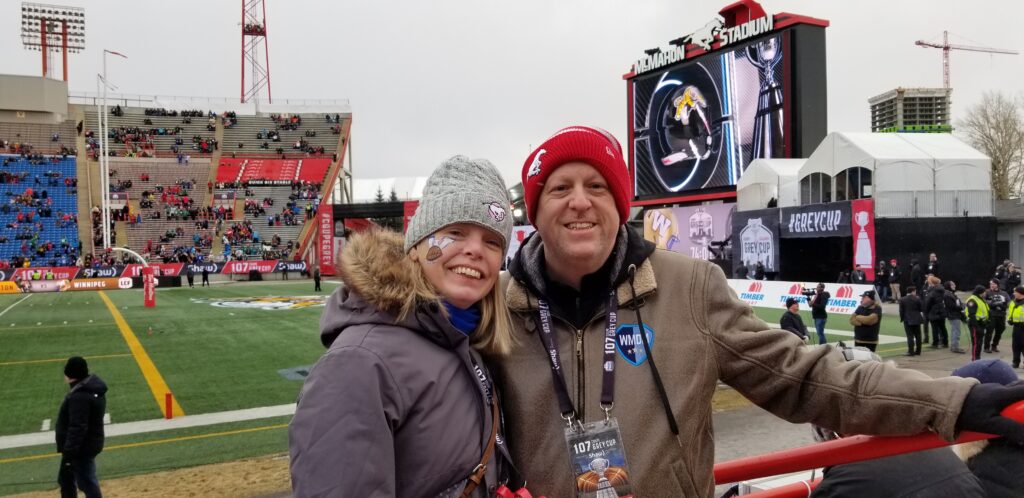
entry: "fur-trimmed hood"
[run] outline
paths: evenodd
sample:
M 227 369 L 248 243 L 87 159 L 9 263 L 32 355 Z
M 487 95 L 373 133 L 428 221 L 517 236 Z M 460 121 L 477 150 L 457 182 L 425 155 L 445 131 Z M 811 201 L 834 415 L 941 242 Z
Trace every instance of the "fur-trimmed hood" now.
M 400 234 L 384 230 L 373 230 L 352 236 L 342 252 L 337 269 L 343 283 L 329 298 L 320 320 L 321 342 L 328 347 L 346 328 L 358 325 L 371 324 L 400 327 L 414 331 L 443 347 L 451 349 L 466 339 L 465 335 L 454 328 L 445 314 L 439 297 L 434 294 L 421 295 L 420 304 L 402 320 L 397 319 L 401 309 L 414 287 L 415 262 L 409 259 L 403 249 L 404 240 Z

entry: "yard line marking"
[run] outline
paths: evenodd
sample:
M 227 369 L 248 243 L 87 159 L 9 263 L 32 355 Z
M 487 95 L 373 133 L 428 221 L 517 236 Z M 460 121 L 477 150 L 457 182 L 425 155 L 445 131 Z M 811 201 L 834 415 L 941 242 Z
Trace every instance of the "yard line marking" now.
M 42 432 L 49 431 L 51 423 L 51 419 L 44 419 L 42 422 L 40 431 Z
M 277 424 L 274 425 L 205 434 L 176 437 L 164 439 L 109 446 L 104 447 L 105 452 L 115 450 L 170 443 L 219 437 L 278 429 L 287 428 L 289 424 Z M 62 455 L 59 453 L 48 453 L 44 454 L 0 459 L 0 464 L 11 463 L 57 457 Z
M 156 404 L 162 414 L 164 409 L 164 398 L 166 393 L 172 392 L 147 353 L 128 324 L 104 291 L 98 291 L 99 295 L 104 302 L 114 319 L 121 333 L 153 394 Z M 178 402 L 177 397 L 172 397 L 172 416 L 180 417 L 185 415 Z
M 0 311 L 0 316 L 4 315 L 5 314 L 14 307 L 32 296 L 32 294 L 29 294 L 25 296 L 25 297 L 9 306 L 1 312 Z
M 25 360 L 4 362 L 0 362 L 0 366 L 22 365 L 48 363 L 58 363 L 67 361 L 67 358 L 56 358 L 54 359 L 32 360 Z M 84 358 L 88 360 L 124 357 L 132 356 L 132 353 L 121 353 L 119 354 L 100 355 L 92 356 L 85 356 Z
M 107 413 L 105 413 L 103 419 L 103 424 L 106 425 L 110 424 L 111 422 L 111 418 L 109 412 Z

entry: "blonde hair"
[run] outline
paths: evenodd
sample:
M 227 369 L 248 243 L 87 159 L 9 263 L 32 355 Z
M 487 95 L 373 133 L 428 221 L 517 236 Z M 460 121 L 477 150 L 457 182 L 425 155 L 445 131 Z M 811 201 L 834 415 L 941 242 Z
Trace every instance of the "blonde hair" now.
M 480 319 L 477 327 L 471 335 L 471 345 L 483 354 L 499 356 L 508 355 L 515 343 L 511 321 L 505 301 L 504 292 L 500 287 L 500 279 L 497 279 L 490 292 L 479 301 Z M 401 262 L 410 277 L 411 287 L 398 313 L 398 319 L 403 320 L 419 306 L 431 302 L 441 304 L 441 298 L 428 280 L 422 266 L 410 257 L 405 257 Z M 447 309 L 441 306 L 441 312 L 447 317 Z
M 926 283 L 930 285 L 940 285 L 941 283 L 940 279 L 933 275 L 928 277 L 927 276 Z

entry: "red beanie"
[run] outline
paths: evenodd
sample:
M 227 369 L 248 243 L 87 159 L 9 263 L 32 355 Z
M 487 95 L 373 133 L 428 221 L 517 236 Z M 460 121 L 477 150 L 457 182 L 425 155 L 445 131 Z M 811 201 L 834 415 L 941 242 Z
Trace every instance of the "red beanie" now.
M 522 170 L 522 179 L 528 218 L 531 223 L 535 222 L 538 201 L 544 184 L 553 171 L 563 164 L 576 161 L 585 163 L 596 169 L 607 182 L 618 211 L 620 224 L 624 224 L 628 219 L 630 207 L 630 179 L 619 143 L 610 133 L 599 128 L 580 126 L 571 126 L 560 130 L 550 137 L 528 156 Z

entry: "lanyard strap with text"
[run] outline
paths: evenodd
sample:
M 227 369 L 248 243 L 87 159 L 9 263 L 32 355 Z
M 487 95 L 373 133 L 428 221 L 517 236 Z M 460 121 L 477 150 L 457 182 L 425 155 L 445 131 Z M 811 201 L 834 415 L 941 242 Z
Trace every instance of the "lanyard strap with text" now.
M 569 395 L 563 372 L 559 352 L 552 325 L 549 306 L 546 300 L 542 298 L 538 300 L 538 308 L 541 325 L 540 338 L 547 351 L 556 393 L 562 417 L 571 425 L 577 414 Z M 603 376 L 601 400 L 601 407 L 604 411 L 607 419 L 614 404 L 615 363 L 617 314 L 617 295 L 613 289 L 609 295 L 603 351 Z M 580 372 L 581 377 L 586 373 Z

